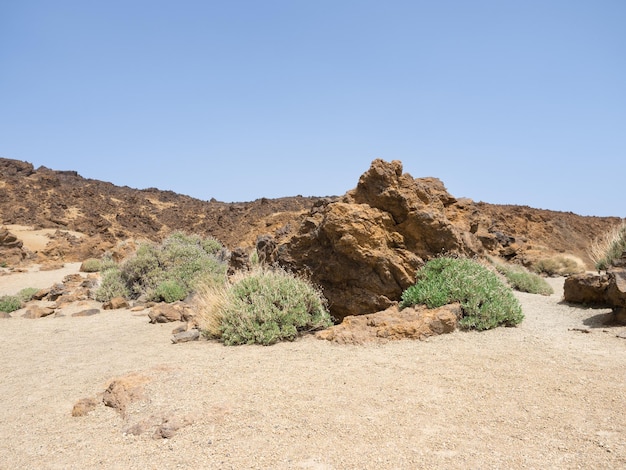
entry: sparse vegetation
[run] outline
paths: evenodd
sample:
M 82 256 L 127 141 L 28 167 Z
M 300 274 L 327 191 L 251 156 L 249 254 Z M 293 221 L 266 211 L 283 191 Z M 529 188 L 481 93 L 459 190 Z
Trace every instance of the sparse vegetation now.
M 230 284 L 217 285 L 213 284 L 200 288 L 197 299 L 201 328 L 207 337 L 220 339 L 227 345 L 254 344 L 270 345 L 280 341 L 292 341 L 305 331 L 313 331 L 330 326 L 332 322 L 326 306 L 326 302 L 321 293 L 307 281 L 283 270 L 258 268 L 240 275 Z
M 22 302 L 26 302 L 31 301 L 33 297 L 40 289 L 32 287 L 28 287 L 23 289 L 18 292 L 17 296 Z
M 521 265 L 513 265 L 502 263 L 492 258 L 488 258 L 494 267 L 507 281 L 512 288 L 519 291 L 535 294 L 547 295 L 551 295 L 554 291 L 544 278 L 535 273 L 533 273 Z
M 82 262 L 80 270 L 83 272 L 90 273 L 99 272 L 101 269 L 101 261 L 98 259 L 94 258 L 90 258 Z
M 102 273 L 102 279 L 99 287 L 95 292 L 95 300 L 102 302 L 106 302 L 116 297 L 128 298 L 130 296 L 130 292 L 123 280 L 121 270 L 117 267 L 113 268 L 110 268 L 103 272 Z
M 540 260 L 532 266 L 532 270 L 536 273 L 545 275 L 550 277 L 563 276 L 567 276 L 585 271 L 582 265 L 574 259 L 564 256 L 557 256 L 555 257 Z
M 22 305 L 22 300 L 17 296 L 12 296 L 6 295 L 1 297 L 0 298 L 0 312 L 10 313 L 20 309 Z
M 458 321 L 461 327 L 467 329 L 485 330 L 500 326 L 515 326 L 523 320 L 523 314 L 521 308 L 510 287 L 503 283 L 495 273 L 476 261 L 462 258 L 457 259 L 453 258 L 441 257 L 430 261 L 418 271 L 416 284 L 408 288 L 402 295 L 401 307 L 424 304 L 431 309 L 455 302 L 460 302 L 463 313 L 463 317 Z
M 221 254 L 224 249 L 218 241 L 212 238 L 204 239 L 196 235 L 187 235 L 177 231 L 169 237 L 160 245 L 148 243 L 140 245 L 135 255 L 118 267 L 112 260 L 105 261 L 107 268 L 104 272 L 101 286 L 96 293 L 96 299 L 102 301 L 110 300 L 111 296 L 120 296 L 134 298 L 144 296 L 148 300 L 172 302 L 186 298 L 195 288 L 198 279 L 214 279 L 220 282 L 225 277 L 226 265 Z
M 617 225 L 611 230 L 594 240 L 591 244 L 589 255 L 598 271 L 602 271 L 608 269 L 614 261 L 620 258 L 626 249 L 626 222 L 622 222 L 621 224 Z

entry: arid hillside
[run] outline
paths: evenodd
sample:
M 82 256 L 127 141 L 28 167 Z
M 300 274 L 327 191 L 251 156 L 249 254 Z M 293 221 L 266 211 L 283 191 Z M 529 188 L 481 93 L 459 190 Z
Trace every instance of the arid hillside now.
M 175 230 L 214 236 L 231 249 L 238 247 L 253 249 L 257 236 L 269 233 L 280 242 L 288 239 L 298 228 L 304 219 L 329 199 L 299 197 L 272 199 L 259 199 L 251 202 L 231 203 L 204 201 L 171 192 L 152 189 L 139 190 L 81 177 L 76 171 L 58 171 L 42 167 L 35 169 L 30 163 L 8 159 L 0 159 L 0 226 L 20 225 L 43 229 L 55 229 L 60 231 L 50 235 L 51 243 L 36 255 L 68 261 L 79 261 L 90 254 L 96 256 L 126 240 L 159 240 Z M 442 182 L 435 178 L 419 178 L 420 184 L 425 186 L 442 201 L 445 218 L 462 230 L 476 234 L 487 250 L 520 262 L 533 258 L 561 253 L 573 255 L 589 263 L 587 252 L 590 241 L 621 219 L 608 217 L 585 217 L 574 214 L 514 206 L 501 206 L 455 198 L 447 193 Z M 74 237 L 69 232 L 78 232 L 85 237 Z

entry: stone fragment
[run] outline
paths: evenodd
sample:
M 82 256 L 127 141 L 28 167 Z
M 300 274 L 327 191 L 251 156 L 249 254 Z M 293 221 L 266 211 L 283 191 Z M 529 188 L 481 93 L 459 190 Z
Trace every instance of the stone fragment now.
M 183 310 L 182 306 L 179 304 L 174 304 L 160 303 L 153 306 L 149 315 L 150 323 L 162 323 L 173 322 L 182 320 Z
M 74 406 L 72 410 L 72 416 L 76 417 L 80 417 L 85 416 L 96 408 L 97 404 L 96 400 L 92 398 L 83 398 L 78 401 Z
M 108 310 L 113 310 L 129 308 L 129 305 L 127 300 L 121 297 L 114 297 L 109 301 L 104 303 L 103 305 L 103 309 Z
M 100 313 L 100 310 L 96 308 L 92 308 L 94 309 L 88 309 L 73 313 L 71 316 L 74 317 L 81 317 L 92 316 Z
M 23 318 L 34 319 L 46 317 L 55 313 L 55 309 L 54 308 L 38 306 L 39 305 L 32 305 L 27 307 L 26 311 L 22 316 Z
M 197 341 L 200 337 L 200 333 L 196 328 L 191 330 L 177 333 L 173 335 L 171 340 L 174 344 L 192 341 Z

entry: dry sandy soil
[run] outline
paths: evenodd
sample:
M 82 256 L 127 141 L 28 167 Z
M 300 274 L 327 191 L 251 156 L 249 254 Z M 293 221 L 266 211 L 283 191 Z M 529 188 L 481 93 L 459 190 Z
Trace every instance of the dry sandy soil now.
M 253 346 L 231 347 L 204 341 L 173 345 L 170 341 L 173 324 L 151 325 L 144 312 L 106 311 L 90 317 L 72 317 L 70 307 L 62 315 L 34 320 L 21 318 L 20 310 L 11 319 L 0 320 L 0 469 L 117 469 L 217 468 L 222 469 L 407 469 L 424 468 L 469 469 L 626 468 L 626 412 L 626 340 L 617 337 L 624 329 L 601 325 L 605 310 L 576 308 L 560 304 L 563 279 L 552 279 L 557 293 L 549 297 L 517 293 L 527 317 L 520 327 L 483 332 L 458 332 L 422 341 L 400 341 L 381 345 L 341 346 L 310 338 L 268 347 Z M 143 394 L 127 408 L 125 415 L 102 404 L 102 394 L 113 379 L 126 376 L 143 385 Z M 16 292 L 42 273 L 30 272 L 31 279 L 17 274 L 0 276 L 0 290 L 4 293 Z M 73 406 L 80 398 L 94 397 L 99 403 L 87 416 L 72 417 Z M 168 439 L 154 439 L 154 433 L 164 421 L 186 424 Z M 53 272 L 60 279 L 66 273 Z

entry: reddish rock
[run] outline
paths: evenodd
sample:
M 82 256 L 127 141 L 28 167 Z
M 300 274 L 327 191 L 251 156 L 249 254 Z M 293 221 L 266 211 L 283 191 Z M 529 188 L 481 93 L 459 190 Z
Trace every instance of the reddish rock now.
M 48 307 L 44 307 L 36 305 L 32 305 L 27 308 L 26 312 L 21 316 L 24 318 L 33 319 L 42 318 L 51 315 L 55 313 L 55 309 Z
M 455 330 L 462 312 L 459 304 L 453 304 L 434 309 L 428 309 L 423 306 L 410 307 L 400 310 L 395 305 L 386 310 L 372 314 L 345 317 L 342 323 L 317 333 L 317 338 L 344 344 L 361 344 L 369 342 L 385 342 L 390 340 L 413 339 L 424 339 L 430 336 L 449 333 Z
M 403 291 L 415 282 L 415 273 L 425 259 L 444 253 L 472 256 L 482 251 L 482 245 L 474 235 L 453 225 L 444 213 L 446 208 L 457 200 L 447 193 L 441 182 L 433 178 L 417 179 L 403 172 L 401 163 L 375 160 L 368 172 L 361 176 L 357 188 L 347 193 L 344 197 L 313 208 L 295 236 L 277 249 L 277 257 L 280 264 L 292 270 L 306 272 L 314 283 L 320 285 L 329 301 L 331 313 L 338 321 L 346 316 L 373 313 L 389 307 L 399 300 Z
M 103 305 L 103 309 L 108 310 L 124 309 L 129 308 L 129 304 L 127 300 L 121 297 L 114 297 L 109 301 L 104 303 Z
M 150 323 L 165 323 L 179 321 L 183 321 L 183 315 L 184 309 L 181 304 L 174 304 L 160 303 L 153 306 L 149 315 Z
M 74 406 L 71 413 L 73 417 L 80 417 L 85 416 L 96 408 L 97 404 L 96 400 L 92 398 L 83 398 L 78 401 Z

